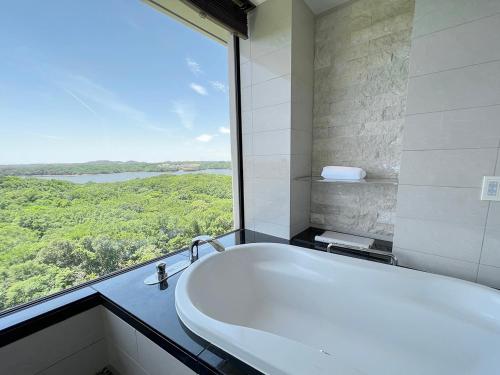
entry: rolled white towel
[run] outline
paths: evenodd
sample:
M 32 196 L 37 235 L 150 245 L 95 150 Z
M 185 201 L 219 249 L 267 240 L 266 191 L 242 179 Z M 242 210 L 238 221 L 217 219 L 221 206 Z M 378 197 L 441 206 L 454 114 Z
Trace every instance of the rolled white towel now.
M 366 178 L 366 172 L 361 168 L 355 167 L 333 166 L 327 166 L 323 168 L 321 175 L 323 178 L 331 180 L 360 180 Z

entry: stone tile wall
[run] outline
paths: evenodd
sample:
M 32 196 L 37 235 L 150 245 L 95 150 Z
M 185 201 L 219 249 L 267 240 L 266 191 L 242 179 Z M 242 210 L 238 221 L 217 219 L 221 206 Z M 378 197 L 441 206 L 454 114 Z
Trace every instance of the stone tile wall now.
M 361 167 L 366 170 L 369 178 L 398 178 L 402 151 L 402 132 L 406 107 L 409 58 L 414 8 L 414 0 L 355 0 L 321 15 L 316 19 L 315 34 L 314 92 L 312 174 L 319 175 L 324 165 L 345 165 Z M 397 187 L 392 185 L 338 185 L 313 183 L 311 198 L 311 225 L 356 234 L 391 240 L 393 235 L 396 204 Z

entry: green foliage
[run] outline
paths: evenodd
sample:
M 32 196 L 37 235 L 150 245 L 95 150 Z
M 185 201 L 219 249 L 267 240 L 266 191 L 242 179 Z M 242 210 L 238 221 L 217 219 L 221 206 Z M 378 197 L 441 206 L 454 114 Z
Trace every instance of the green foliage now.
M 0 310 L 41 297 L 125 267 L 144 262 L 188 245 L 191 238 L 201 233 L 220 235 L 233 229 L 231 176 L 200 174 L 177 176 L 165 175 L 144 179 L 131 180 L 126 182 L 77 184 L 63 181 L 13 177 L 0 177 Z
M 130 161 L 126 162 L 108 161 L 93 161 L 95 162 L 79 163 L 43 164 L 13 165 L 0 165 L 0 176 L 11 176 L 56 175 L 102 174 L 132 172 L 165 172 L 188 171 L 195 171 L 209 169 L 230 169 L 232 164 L 228 161 L 203 161 L 169 162 L 151 163 Z M 36 194 L 36 191 L 31 192 Z

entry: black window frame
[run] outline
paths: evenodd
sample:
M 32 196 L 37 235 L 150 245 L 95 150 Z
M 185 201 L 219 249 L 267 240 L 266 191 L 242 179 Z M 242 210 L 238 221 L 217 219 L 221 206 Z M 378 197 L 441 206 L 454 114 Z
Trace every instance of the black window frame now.
M 236 158 L 238 201 L 237 207 L 232 207 L 239 209 L 239 215 L 238 226 L 232 230 L 217 237 L 217 238 L 225 236 L 229 234 L 245 230 L 244 210 L 243 167 L 242 136 L 241 93 L 240 72 L 240 60 L 239 37 L 233 33 L 233 46 L 234 72 L 233 70 L 234 80 L 235 102 L 229 104 L 235 106 L 236 144 L 237 153 Z M 34 300 L 8 308 L 0 312 L 0 319 L 7 316 L 45 302 L 90 286 L 105 280 L 147 265 L 152 264 L 173 255 L 186 251 L 187 247 L 173 251 L 156 258 L 114 271 L 110 273 L 88 281 Z

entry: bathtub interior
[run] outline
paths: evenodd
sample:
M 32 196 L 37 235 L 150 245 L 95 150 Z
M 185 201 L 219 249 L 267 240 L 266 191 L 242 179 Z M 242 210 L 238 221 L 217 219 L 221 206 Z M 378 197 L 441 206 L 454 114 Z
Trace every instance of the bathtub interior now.
M 461 282 L 460 295 L 453 291 L 454 280 L 440 277 L 436 280 L 418 272 L 402 273 L 394 267 L 376 264 L 284 246 L 273 245 L 272 250 L 263 245 L 249 245 L 209 258 L 191 274 L 188 290 L 191 300 L 199 311 L 215 321 L 277 335 L 329 353 L 364 370 L 387 370 L 388 363 L 397 371 L 410 365 L 422 372 L 434 373 L 444 363 L 443 373 L 468 371 L 473 373 L 481 369 L 498 367 L 499 361 L 484 348 L 500 348 L 500 301 L 485 288 L 478 293 L 477 287 Z M 482 304 L 481 310 L 474 308 L 478 303 Z M 483 308 L 488 301 L 488 309 Z

